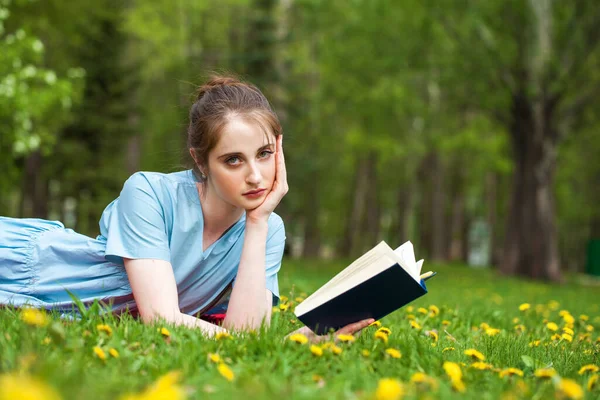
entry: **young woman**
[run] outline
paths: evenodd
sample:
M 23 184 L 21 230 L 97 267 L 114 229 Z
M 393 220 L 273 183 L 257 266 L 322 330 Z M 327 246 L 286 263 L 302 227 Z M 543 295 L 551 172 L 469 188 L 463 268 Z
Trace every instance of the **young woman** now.
M 285 240 L 284 222 L 273 211 L 288 190 L 281 125 L 267 100 L 257 87 L 234 78 L 216 76 L 200 88 L 189 113 L 188 146 L 194 165 L 193 169 L 174 173 L 137 172 L 125 182 L 119 197 L 106 207 L 100 221 L 100 235 L 94 239 L 65 228 L 60 222 L 37 219 L 17 219 L 0 217 L 0 304 L 72 311 L 71 292 L 85 303 L 101 300 L 116 313 L 128 311 L 148 322 L 160 317 L 168 322 L 195 327 L 210 335 L 225 329 L 240 330 L 258 328 L 263 321 L 269 324 L 272 306 L 279 300 L 277 274 L 281 266 Z M 355 333 L 372 321 L 364 320 L 341 329 L 338 333 Z M 322 340 L 305 327 L 298 330 L 314 341 Z

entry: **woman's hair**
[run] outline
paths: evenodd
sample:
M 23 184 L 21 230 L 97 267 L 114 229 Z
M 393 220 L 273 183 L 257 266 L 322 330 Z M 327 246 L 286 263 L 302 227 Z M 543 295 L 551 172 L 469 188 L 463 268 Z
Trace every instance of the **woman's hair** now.
M 237 118 L 241 118 L 248 123 L 257 123 L 267 136 L 270 131 L 277 137 L 283 132 L 278 118 L 265 97 L 257 87 L 231 76 L 212 75 L 208 81 L 198 88 L 195 100 L 190 110 L 187 138 L 187 147 L 191 149 L 194 154 L 196 161 L 193 168 L 197 178 L 201 180 L 198 164 L 204 168 L 208 168 L 208 156 L 210 152 L 217 144 L 223 129 L 229 122 Z

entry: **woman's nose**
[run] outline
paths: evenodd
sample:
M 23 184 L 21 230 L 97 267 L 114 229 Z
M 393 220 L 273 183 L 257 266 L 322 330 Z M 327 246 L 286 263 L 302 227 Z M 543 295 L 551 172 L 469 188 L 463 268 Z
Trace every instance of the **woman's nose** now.
M 246 179 L 247 183 L 254 184 L 258 184 L 260 183 L 262 178 L 261 175 L 260 170 L 256 164 L 250 164 L 250 169 Z

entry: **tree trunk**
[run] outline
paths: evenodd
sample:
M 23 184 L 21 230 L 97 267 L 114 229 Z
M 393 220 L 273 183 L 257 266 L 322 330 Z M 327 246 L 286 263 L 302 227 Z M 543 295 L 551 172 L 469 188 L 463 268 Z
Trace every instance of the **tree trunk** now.
M 403 184 L 399 184 L 396 197 L 397 210 L 396 211 L 396 219 L 393 225 L 392 236 L 395 240 L 394 243 L 401 244 L 408 240 L 410 234 L 409 230 L 410 228 L 409 221 L 413 206 L 414 201 L 414 190 L 412 180 L 410 180 Z
M 343 239 L 339 248 L 339 255 L 343 257 L 350 257 L 355 249 L 356 238 L 359 233 L 360 225 L 364 211 L 366 200 L 366 196 L 368 173 L 368 165 L 367 160 L 363 158 L 358 163 L 355 174 L 355 179 L 353 187 L 352 196 L 353 196 L 352 205 L 349 209 L 349 214 L 346 223 L 345 231 Z
M 490 265 L 496 266 L 499 265 L 499 261 L 501 253 L 500 249 L 501 245 L 498 235 L 499 235 L 499 230 L 497 226 L 498 217 L 497 216 L 497 211 L 498 205 L 497 196 L 498 178 L 496 173 L 488 173 L 486 176 L 486 187 L 487 209 L 487 222 L 489 229 L 490 239 L 489 237 Z
M 40 151 L 36 151 L 27 156 L 24 169 L 21 202 L 19 213 L 20 217 L 48 218 L 48 201 L 49 183 L 40 172 L 43 172 L 43 159 Z
M 536 107 L 528 100 L 523 90 L 513 97 L 513 107 L 512 111 L 513 121 L 510 132 L 515 166 L 512 187 L 511 201 L 501 266 L 501 272 L 508 274 L 518 274 L 536 279 L 557 280 L 561 278 L 557 245 L 553 191 L 552 192 L 556 162 L 556 134 L 550 124 L 550 118 L 554 107 L 550 104 L 546 103 Z
M 464 249 L 465 245 L 465 237 L 463 237 L 465 221 L 465 198 L 462 190 L 455 193 L 452 203 L 451 231 L 448 255 L 448 259 L 451 261 L 467 261 L 462 257 L 465 253 Z
M 371 248 L 376 245 L 380 234 L 380 215 L 381 211 L 378 196 L 377 173 L 377 153 L 373 151 L 369 153 L 367 161 L 367 169 L 366 210 L 366 214 L 362 224 L 363 229 L 359 230 L 366 234 L 358 236 L 363 238 L 359 246 L 362 252 L 368 251 Z
M 432 261 L 437 262 L 441 262 L 445 260 L 446 252 L 446 215 L 445 211 L 446 199 L 446 186 L 444 180 L 445 170 L 438 154 L 433 154 L 431 169 L 432 173 L 431 209 L 430 211 L 432 218 L 432 235 L 431 237 Z
M 304 235 L 304 243 L 302 257 L 307 258 L 318 258 L 320 253 L 321 238 L 319 226 L 319 211 L 320 199 L 318 187 L 318 182 L 314 182 L 312 186 L 305 191 L 305 210 L 307 210 L 304 214 L 305 218 Z

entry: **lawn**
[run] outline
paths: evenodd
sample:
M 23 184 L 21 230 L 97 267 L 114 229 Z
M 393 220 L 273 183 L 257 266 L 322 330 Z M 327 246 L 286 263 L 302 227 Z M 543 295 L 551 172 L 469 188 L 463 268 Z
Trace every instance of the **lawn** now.
M 340 262 L 285 261 L 280 277 L 281 294 L 287 298 L 273 315 L 271 328 L 258 334 L 207 339 L 192 330 L 163 325 L 145 326 L 127 316 L 120 320 L 91 308 L 81 321 L 60 320 L 51 315 L 48 321 L 35 313 L 11 310 L 0 310 L 0 400 L 18 398 L 10 391 L 38 391 L 48 398 L 98 399 L 219 398 L 268 399 L 276 398 L 297 399 L 377 399 L 410 398 L 529 398 L 544 399 L 558 397 L 600 399 L 600 372 L 594 372 L 600 364 L 600 287 L 597 280 L 589 279 L 582 283 L 578 277 L 569 277 L 570 284 L 552 285 L 497 276 L 493 271 L 456 266 L 434 266 L 439 275 L 428 282 L 429 294 L 382 319 L 381 326 L 367 327 L 355 341 L 321 344 L 317 349 L 299 338 L 283 340 L 286 334 L 301 326 L 292 313 L 295 303 L 319 287 L 345 265 Z

